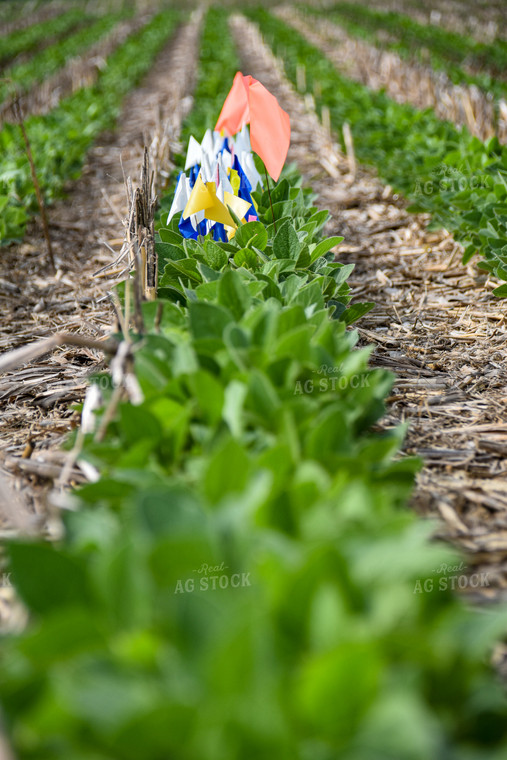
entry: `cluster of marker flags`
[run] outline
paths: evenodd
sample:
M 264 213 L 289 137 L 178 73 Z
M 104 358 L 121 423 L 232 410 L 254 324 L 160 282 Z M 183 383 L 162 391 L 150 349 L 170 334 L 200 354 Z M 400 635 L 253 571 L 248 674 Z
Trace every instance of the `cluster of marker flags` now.
M 256 206 L 251 194 L 262 182 L 254 161 L 252 150 L 263 160 L 266 170 L 274 180 L 278 180 L 286 158 L 290 141 L 290 118 L 280 107 L 275 97 L 258 81 L 238 72 L 234 79 L 233 85 L 225 101 L 214 131 L 208 130 L 200 144 L 194 137 L 190 137 L 184 172 L 180 173 L 167 224 L 176 214 L 180 213 L 179 230 L 184 237 L 197 239 L 199 235 L 212 234 L 214 240 L 226 241 L 232 238 L 237 227 L 236 219 L 247 222 L 258 219 Z M 246 126 L 250 122 L 250 133 Z

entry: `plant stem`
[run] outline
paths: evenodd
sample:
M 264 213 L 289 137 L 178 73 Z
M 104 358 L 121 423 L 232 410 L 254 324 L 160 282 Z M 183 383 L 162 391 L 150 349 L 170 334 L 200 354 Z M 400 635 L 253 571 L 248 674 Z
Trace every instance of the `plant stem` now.
M 275 235 L 277 231 L 275 219 L 274 216 L 273 206 L 272 202 L 271 193 L 270 189 L 269 178 L 266 167 L 264 167 L 268 194 L 269 198 L 270 206 L 272 214 L 273 220 L 273 224 Z
M 38 179 L 30 143 L 23 120 L 21 109 L 18 102 L 16 101 L 14 109 L 17 120 L 24 140 L 27 156 L 29 161 L 32 179 L 36 194 L 38 204 L 41 216 L 48 257 L 53 274 L 57 273 L 50 236 L 45 204 Z

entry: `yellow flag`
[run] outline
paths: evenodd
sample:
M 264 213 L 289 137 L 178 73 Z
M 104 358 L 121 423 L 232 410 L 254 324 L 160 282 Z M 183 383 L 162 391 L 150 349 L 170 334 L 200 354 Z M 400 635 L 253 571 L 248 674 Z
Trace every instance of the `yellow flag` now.
M 206 218 L 213 221 L 221 223 L 230 227 L 236 228 L 236 224 L 227 208 L 218 198 L 216 194 L 216 186 L 214 182 L 204 183 L 199 175 L 195 183 L 183 213 L 183 218 L 186 219 L 191 215 L 203 211 Z
M 241 182 L 237 170 L 231 169 L 230 174 L 230 183 L 233 189 L 234 195 L 238 196 Z
M 195 214 L 205 209 L 212 204 L 212 199 L 209 191 L 199 175 L 196 180 L 183 213 L 183 219 L 187 219 L 190 215 Z
M 236 225 L 230 213 L 225 205 L 218 198 L 216 194 L 216 186 L 214 182 L 209 182 L 205 184 L 212 200 L 209 206 L 205 210 L 205 216 L 209 219 L 231 227 L 236 228 Z M 224 196 L 229 195 L 229 193 L 225 193 Z
M 242 199 L 226 191 L 224 194 L 224 202 L 226 206 L 230 207 L 237 217 L 241 220 L 245 217 L 251 205 L 249 202 Z

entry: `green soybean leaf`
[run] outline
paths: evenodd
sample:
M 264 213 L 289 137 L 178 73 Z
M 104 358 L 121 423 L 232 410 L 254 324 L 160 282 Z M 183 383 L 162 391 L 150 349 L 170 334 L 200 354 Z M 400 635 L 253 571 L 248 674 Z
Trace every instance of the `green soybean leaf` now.
M 228 494 L 242 491 L 245 487 L 249 477 L 250 463 L 248 456 L 242 446 L 232 438 L 228 438 L 209 459 L 204 477 L 204 491 L 207 498 L 211 503 L 215 504 Z
M 228 308 L 237 320 L 241 319 L 251 302 L 251 296 L 240 275 L 235 270 L 228 270 L 222 276 L 218 284 L 218 299 L 219 303 Z
M 372 309 L 374 308 L 375 304 L 371 302 L 364 302 L 366 303 L 354 304 L 349 307 L 341 314 L 340 319 L 349 325 L 358 320 Z
M 232 321 L 232 317 L 231 312 L 216 304 L 199 301 L 189 304 L 190 326 L 192 334 L 196 339 L 209 338 L 221 338 L 226 325 Z
M 265 250 L 268 240 L 268 236 L 266 228 L 260 221 L 251 221 L 239 227 L 233 239 L 236 244 L 241 248 L 252 248 L 254 247 L 262 251 Z
M 297 260 L 302 246 L 292 223 L 288 221 L 279 227 L 273 241 L 273 254 L 278 259 L 290 259 Z
M 342 242 L 344 238 L 339 236 L 335 236 L 333 237 L 327 238 L 319 242 L 315 247 L 311 249 L 311 263 L 321 256 L 323 256 L 335 246 Z
M 218 271 L 222 269 L 228 261 L 228 257 L 224 250 L 217 244 L 213 241 L 207 239 L 204 244 L 207 265 L 211 268 Z
M 182 245 L 183 239 L 181 233 L 175 231 L 170 229 L 164 228 L 159 228 L 158 232 L 160 239 L 163 243 L 168 243 L 178 245 Z
M 260 265 L 259 260 L 257 255 L 254 251 L 249 248 L 243 248 L 234 255 L 234 263 L 239 267 L 245 267 L 254 270 L 258 269 Z
M 17 542 L 10 545 L 8 551 L 13 584 L 23 601 L 35 612 L 42 613 L 57 608 L 91 603 L 92 595 L 88 578 L 84 569 L 77 559 L 49 545 Z

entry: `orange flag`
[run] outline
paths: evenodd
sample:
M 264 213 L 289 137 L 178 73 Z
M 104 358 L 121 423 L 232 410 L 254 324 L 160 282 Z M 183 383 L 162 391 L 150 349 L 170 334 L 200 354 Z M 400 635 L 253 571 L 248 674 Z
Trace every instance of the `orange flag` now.
M 250 136 L 252 148 L 262 159 L 270 176 L 276 181 L 279 177 L 286 159 L 290 142 L 290 120 L 288 114 L 280 107 L 276 98 L 257 80 L 252 80 L 249 87 L 250 127 Z
M 230 136 L 241 130 L 245 123 L 250 122 L 250 135 L 252 148 L 262 159 L 270 176 L 276 181 L 279 177 L 288 152 L 290 141 L 290 120 L 288 114 L 280 107 L 276 98 L 257 80 L 250 76 L 243 76 L 240 71 L 236 73 L 231 89 L 225 101 L 215 128 L 216 131 L 226 130 Z
M 216 131 L 224 130 L 230 136 L 236 134 L 249 120 L 249 112 L 248 95 L 247 87 L 244 82 L 244 78 L 241 72 L 237 72 L 234 78 L 232 87 L 225 100 L 215 128 Z

